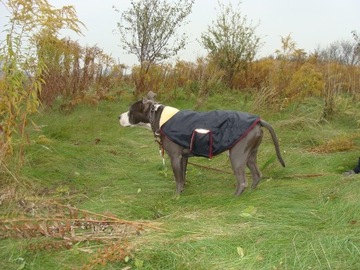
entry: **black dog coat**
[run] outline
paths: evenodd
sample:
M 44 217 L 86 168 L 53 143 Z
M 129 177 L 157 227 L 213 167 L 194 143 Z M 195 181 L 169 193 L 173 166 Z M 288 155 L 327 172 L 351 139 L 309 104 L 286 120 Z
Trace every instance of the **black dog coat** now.
M 187 110 L 176 112 L 173 116 L 162 125 L 160 130 L 162 134 L 177 144 L 185 148 L 190 149 L 195 156 L 211 157 L 230 149 L 233 145 L 245 137 L 248 133 L 260 120 L 259 116 L 242 112 L 217 110 L 208 112 L 199 112 Z

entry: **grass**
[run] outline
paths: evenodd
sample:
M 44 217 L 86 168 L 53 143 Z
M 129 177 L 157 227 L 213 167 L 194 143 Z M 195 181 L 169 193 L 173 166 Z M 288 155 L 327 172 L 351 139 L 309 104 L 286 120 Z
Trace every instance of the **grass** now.
M 120 128 L 116 117 L 128 108 L 130 98 L 101 102 L 96 106 L 80 105 L 68 114 L 54 110 L 46 112 L 33 118 L 38 127 L 29 127 L 31 143 L 26 150 L 26 163 L 18 178 L 27 183 L 31 183 L 32 188 L 19 197 L 3 202 L 0 211 L 4 217 L 29 215 L 19 205 L 20 198 L 32 202 L 39 211 L 41 202 L 69 204 L 78 208 L 97 213 L 104 213 L 132 221 L 149 221 L 161 229 L 147 229 L 139 236 L 130 236 L 123 244 L 132 250 L 126 258 L 121 257 L 120 250 L 110 254 L 109 249 L 104 249 L 110 242 L 82 241 L 69 248 L 61 245 L 59 239 L 43 238 L 5 238 L 0 240 L 0 269 L 224 269 L 360 269 L 360 176 L 344 177 L 341 173 L 355 166 L 359 155 L 360 135 L 357 120 L 360 116 L 360 106 L 345 100 L 338 100 L 339 108 L 336 116 L 331 122 L 319 123 L 322 103 L 314 98 L 302 104 L 295 104 L 280 113 L 253 111 L 248 97 L 226 95 L 211 96 L 200 110 L 220 108 L 235 109 L 257 113 L 273 125 L 278 135 L 287 167 L 283 168 L 278 164 L 270 137 L 266 132 L 259 154 L 259 162 L 264 178 L 255 191 L 248 189 L 239 197 L 234 197 L 235 183 L 233 175 L 191 165 L 188 169 L 188 183 L 184 192 L 179 198 L 174 196 L 175 185 L 168 159 L 164 168 L 150 131 L 138 128 Z M 231 172 L 227 156 L 221 155 L 213 159 L 193 158 L 192 162 Z M 181 108 L 190 108 L 195 104 L 194 100 L 178 100 L 169 105 Z M 350 148 L 341 148 L 344 141 L 351 141 Z M 332 151 L 328 152 L 325 147 L 330 139 Z

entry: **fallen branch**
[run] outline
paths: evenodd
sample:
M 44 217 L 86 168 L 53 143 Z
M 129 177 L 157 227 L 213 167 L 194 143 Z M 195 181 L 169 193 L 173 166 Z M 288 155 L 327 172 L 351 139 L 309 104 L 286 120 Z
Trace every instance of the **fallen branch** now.
M 63 207 L 65 207 L 74 211 L 79 211 L 86 214 L 93 215 L 99 217 L 104 218 L 108 221 L 106 222 L 115 222 L 132 225 L 138 226 L 142 226 L 147 227 L 152 229 L 161 230 L 165 230 L 156 226 L 155 226 L 148 222 L 142 222 L 130 221 L 122 219 L 117 218 L 117 217 L 105 215 L 93 212 L 86 210 L 80 209 L 73 207 L 60 204 L 56 203 L 56 205 Z
M 26 238 L 42 236 L 67 239 L 73 239 L 78 236 L 82 238 L 97 239 L 113 238 L 116 239 L 123 238 L 132 235 L 137 235 L 146 228 L 160 230 L 164 230 L 156 226 L 147 222 L 136 222 L 120 219 L 114 216 L 110 216 L 59 204 L 47 205 L 48 212 L 46 216 L 37 216 L 29 218 L 22 217 L 11 219 L 6 219 L 0 220 L 0 237 L 7 238 L 11 237 L 18 238 Z

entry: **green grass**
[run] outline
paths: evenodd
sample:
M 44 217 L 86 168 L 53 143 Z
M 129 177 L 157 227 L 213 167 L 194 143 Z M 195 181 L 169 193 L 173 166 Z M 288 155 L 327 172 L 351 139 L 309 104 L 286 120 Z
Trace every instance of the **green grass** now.
M 70 113 L 49 111 L 33 117 L 38 128 L 29 127 L 31 143 L 26 150 L 26 164 L 17 178 L 33 185 L 24 198 L 39 205 L 43 201 L 54 201 L 97 213 L 111 213 L 119 218 L 135 221 L 150 221 L 161 229 L 147 229 L 139 236 L 129 238 L 127 243 L 133 247 L 128 260 L 110 261 L 106 265 L 91 264 L 97 253 L 106 244 L 87 240 L 68 249 L 54 244 L 52 249 L 36 244 L 59 239 L 40 238 L 36 239 L 0 239 L 0 269 L 78 269 L 89 264 L 95 269 L 123 269 L 128 266 L 132 269 L 329 269 L 360 269 L 360 176 L 344 177 L 341 173 L 355 166 L 359 155 L 360 135 L 359 131 L 360 105 L 352 103 L 345 99 L 338 100 L 338 113 L 331 122 L 319 124 L 321 101 L 313 99 L 301 104 L 294 105 L 283 111 L 275 113 L 268 111 L 259 112 L 253 111 L 249 99 L 241 95 L 233 96 L 228 94 L 211 96 L 202 109 L 235 109 L 257 113 L 273 125 L 279 138 L 287 168 L 282 168 L 277 161 L 270 137 L 266 132 L 258 157 L 264 178 L 255 191 L 248 189 L 239 197 L 234 197 L 235 181 L 233 175 L 191 165 L 188 169 L 188 182 L 184 193 L 179 197 L 174 196 L 175 186 L 168 158 L 164 168 L 151 132 L 140 128 L 120 128 L 116 117 L 128 108 L 131 100 L 127 98 L 115 102 L 104 101 L 95 106 L 80 105 Z M 334 140 L 336 146 L 337 138 L 347 138 L 353 142 L 353 147 L 347 151 L 319 152 L 314 151 L 329 140 Z M 225 154 L 212 159 L 192 158 L 192 162 L 231 172 L 229 161 Z M 23 215 L 17 199 L 5 201 L 0 209 L 3 216 Z M 169 105 L 181 108 L 193 108 L 194 100 L 178 100 Z

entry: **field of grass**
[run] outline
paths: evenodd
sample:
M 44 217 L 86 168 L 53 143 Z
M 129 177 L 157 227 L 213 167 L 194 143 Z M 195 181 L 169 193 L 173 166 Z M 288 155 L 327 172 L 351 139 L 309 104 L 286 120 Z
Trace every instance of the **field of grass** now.
M 275 127 L 287 167 L 283 169 L 277 161 L 270 137 L 266 131 L 259 153 L 258 161 L 264 177 L 256 190 L 247 189 L 240 197 L 234 197 L 235 183 L 227 156 L 223 154 L 212 159 L 194 158 L 190 161 L 203 167 L 189 164 L 185 191 L 178 197 L 174 196 L 175 186 L 168 159 L 164 168 L 150 130 L 138 128 L 120 128 L 117 116 L 127 109 L 132 100 L 124 94 L 115 101 L 102 101 L 97 106 L 81 105 L 70 112 L 48 111 L 33 117 L 35 125 L 29 126 L 31 144 L 26 148 L 25 165 L 14 181 L 19 195 L 15 195 L 2 184 L 0 212 L 3 220 L 35 218 L 43 214 L 49 216 L 55 204 L 76 208 L 79 212 L 131 221 L 144 223 L 141 233 L 129 233 L 125 238 L 117 238 L 110 232 L 102 239 L 86 238 L 66 244 L 63 239 L 42 236 L 26 238 L 19 232 L 12 237 L 0 239 L 0 269 L 233 269 L 360 269 L 360 175 L 345 177 L 341 173 L 354 167 L 360 154 L 360 105 L 344 97 L 337 100 L 337 114 L 331 122 L 320 122 L 322 104 L 320 100 L 312 99 L 279 112 L 253 111 L 251 100 L 243 95 L 220 94 L 211 96 L 199 110 L 222 109 L 235 109 L 259 114 Z M 195 99 L 168 100 L 167 104 L 183 109 L 194 109 Z M 23 222 L 18 228 L 11 222 L 7 226 L 14 230 L 24 230 L 28 224 Z M 210 169 L 216 168 L 225 172 Z

